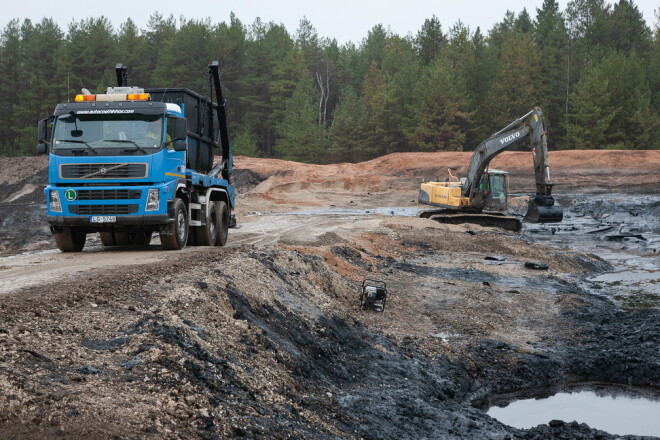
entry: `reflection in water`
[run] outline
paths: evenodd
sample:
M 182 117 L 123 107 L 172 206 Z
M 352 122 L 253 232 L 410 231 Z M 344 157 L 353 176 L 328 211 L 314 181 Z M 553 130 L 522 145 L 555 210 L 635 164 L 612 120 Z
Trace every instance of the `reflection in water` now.
M 552 420 L 575 421 L 589 425 L 590 427 L 618 435 L 629 435 L 660 436 L 660 401 L 654 401 L 642 398 L 622 396 L 606 396 L 598 395 L 592 391 L 583 391 L 575 393 L 559 393 L 545 399 L 526 399 L 513 402 L 504 408 L 498 407 L 491 407 L 486 413 L 492 417 L 507 425 L 523 429 L 531 428 L 540 424 L 546 424 Z

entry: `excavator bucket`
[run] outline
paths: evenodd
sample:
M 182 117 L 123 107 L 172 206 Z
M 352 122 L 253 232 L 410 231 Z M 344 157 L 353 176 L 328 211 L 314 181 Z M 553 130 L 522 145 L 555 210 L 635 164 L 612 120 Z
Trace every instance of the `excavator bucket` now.
M 560 204 L 556 203 L 553 197 L 549 196 L 538 196 L 529 200 L 527 212 L 523 220 L 530 223 L 554 223 L 561 222 L 563 218 L 563 208 Z

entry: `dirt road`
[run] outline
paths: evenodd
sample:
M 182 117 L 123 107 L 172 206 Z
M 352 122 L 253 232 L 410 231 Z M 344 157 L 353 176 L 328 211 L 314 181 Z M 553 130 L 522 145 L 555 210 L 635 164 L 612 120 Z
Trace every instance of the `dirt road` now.
M 94 270 L 106 270 L 121 271 L 121 267 L 161 262 L 182 255 L 194 255 L 198 248 L 189 247 L 177 252 L 164 251 L 161 247 L 156 233 L 151 245 L 138 247 L 103 247 L 97 234 L 90 234 L 84 252 L 64 254 L 55 249 L 39 250 L 0 257 L 0 295 L 21 289 L 80 277 L 85 278 Z M 228 247 L 236 247 L 244 245 L 261 246 L 273 244 L 293 236 L 298 243 L 313 242 L 318 236 L 328 233 L 335 233 L 342 235 L 356 223 L 356 216 L 320 215 L 254 215 L 249 217 L 247 222 L 241 223 L 237 229 L 232 229 Z

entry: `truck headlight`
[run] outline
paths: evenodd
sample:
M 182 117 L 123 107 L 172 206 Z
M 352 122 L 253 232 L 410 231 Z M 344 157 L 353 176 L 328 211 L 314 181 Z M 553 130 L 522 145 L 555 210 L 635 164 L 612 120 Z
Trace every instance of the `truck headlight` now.
M 148 192 L 147 202 L 145 211 L 154 211 L 159 209 L 159 189 L 155 188 L 151 188 Z
M 50 196 L 50 210 L 54 212 L 62 212 L 62 206 L 60 201 L 59 194 L 57 190 L 50 190 L 49 194 Z

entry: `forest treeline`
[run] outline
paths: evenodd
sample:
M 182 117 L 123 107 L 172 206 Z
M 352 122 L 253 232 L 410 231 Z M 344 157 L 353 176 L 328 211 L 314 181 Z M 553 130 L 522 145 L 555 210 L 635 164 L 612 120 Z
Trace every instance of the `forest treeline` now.
M 129 84 L 145 87 L 186 87 L 209 96 L 207 63 L 219 59 L 233 146 L 235 153 L 318 163 L 364 160 L 393 152 L 471 150 L 483 139 L 538 105 L 546 114 L 550 149 L 588 149 L 609 148 L 643 149 L 660 148 L 660 30 L 648 26 L 634 1 L 572 0 L 562 12 L 556 0 L 545 0 L 537 11 L 509 12 L 487 32 L 470 29 L 460 21 L 449 25 L 442 22 L 442 10 L 426 20 L 416 33 L 399 36 L 376 24 L 361 42 L 340 44 L 334 39 L 320 37 L 311 22 L 304 17 L 292 35 L 283 25 L 258 19 L 247 25 L 232 13 L 229 22 L 214 23 L 210 18 L 199 20 L 153 13 L 144 30 L 129 19 L 117 28 L 105 17 L 72 21 L 64 31 L 52 19 L 44 18 L 39 22 L 12 20 L 3 28 L 0 40 L 0 92 L 5 110 L 0 118 L 0 155 L 32 155 L 36 149 L 36 121 L 51 114 L 57 102 L 66 102 L 83 88 L 99 93 L 115 83 L 114 65 L 121 62 L 129 67 Z

